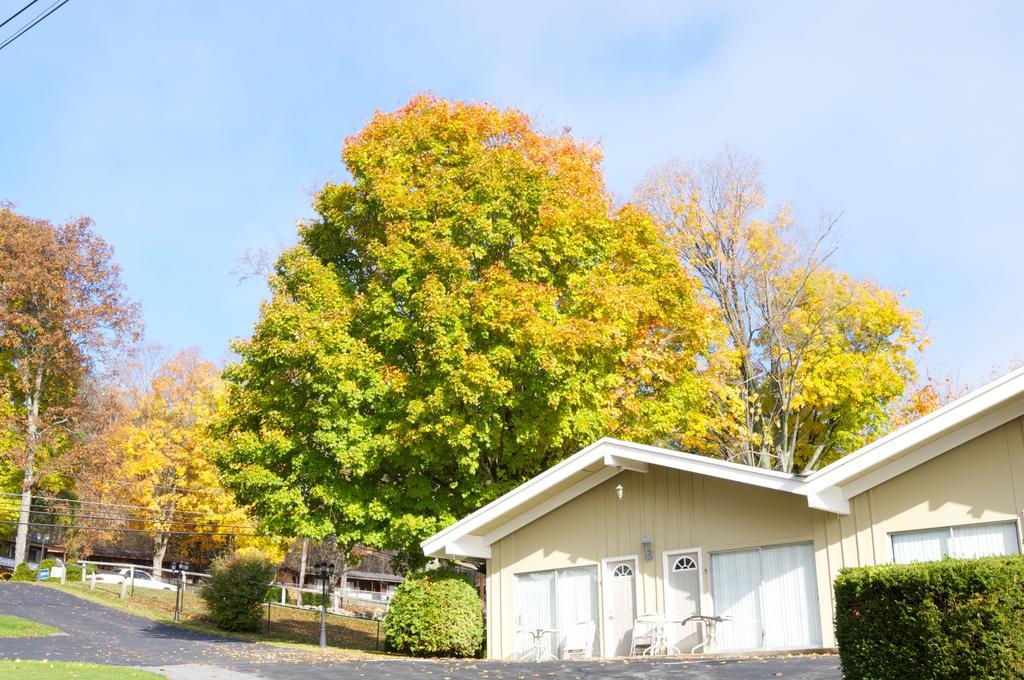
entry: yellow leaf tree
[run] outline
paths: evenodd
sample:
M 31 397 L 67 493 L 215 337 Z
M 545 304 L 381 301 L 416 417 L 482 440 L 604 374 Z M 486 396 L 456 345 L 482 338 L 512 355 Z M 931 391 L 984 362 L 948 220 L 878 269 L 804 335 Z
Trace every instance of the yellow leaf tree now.
M 889 428 L 890 411 L 911 384 L 916 373 L 912 356 L 921 346 L 919 313 L 902 305 L 902 296 L 870 282 L 856 279 L 825 266 L 831 252 L 824 245 L 834 222 L 826 222 L 814 237 L 803 232 L 786 206 L 768 214 L 758 165 L 729 152 L 696 168 L 672 164 L 649 176 L 638 193 L 642 203 L 658 219 L 663 239 L 673 247 L 678 257 L 703 283 L 704 292 L 727 330 L 728 338 L 718 357 L 727 364 L 721 389 L 709 393 L 717 403 L 718 416 L 699 440 L 683 441 L 701 452 L 752 465 L 788 472 L 808 471 L 848 453 Z
M 206 427 L 223 389 L 218 368 L 192 349 L 174 355 L 162 365 L 146 387 L 136 395 L 123 421 L 112 433 L 109 450 L 114 459 L 118 477 L 103 484 L 103 496 L 109 503 L 130 507 L 123 514 L 127 526 L 132 530 L 153 532 L 153 568 L 160 568 L 173 537 L 176 553 L 196 558 L 227 546 L 233 534 L 252 534 L 253 523 L 235 503 L 231 494 L 220 488 L 216 469 L 205 456 L 208 445 Z

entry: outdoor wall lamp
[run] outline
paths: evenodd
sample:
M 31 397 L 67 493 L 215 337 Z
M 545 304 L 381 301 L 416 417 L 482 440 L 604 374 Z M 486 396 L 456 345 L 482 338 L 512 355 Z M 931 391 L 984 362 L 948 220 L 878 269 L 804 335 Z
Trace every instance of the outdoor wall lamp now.
M 654 555 L 653 546 L 652 540 L 645 534 L 642 539 L 641 543 L 645 560 L 650 561 L 654 559 Z
M 624 491 L 624 487 L 620 482 L 615 488 L 615 492 L 617 499 L 621 501 L 623 499 Z

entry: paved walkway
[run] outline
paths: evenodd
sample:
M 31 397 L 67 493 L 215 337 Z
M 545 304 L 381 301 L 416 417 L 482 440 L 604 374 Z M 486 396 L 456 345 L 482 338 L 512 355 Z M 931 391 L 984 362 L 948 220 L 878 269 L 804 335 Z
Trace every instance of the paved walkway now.
M 173 680 L 248 680 L 256 678 L 287 680 L 423 680 L 504 680 L 542 678 L 581 680 L 593 678 L 705 680 L 781 678 L 791 680 L 833 680 L 840 677 L 837 659 L 832 656 L 728 660 L 626 660 L 543 663 L 376 658 L 341 660 L 335 654 L 322 654 L 224 638 L 165 625 L 102 606 L 50 588 L 22 583 L 0 583 L 0 613 L 21 616 L 57 627 L 65 634 L 43 638 L 0 639 L 0 658 L 45 659 L 147 667 L 166 674 Z

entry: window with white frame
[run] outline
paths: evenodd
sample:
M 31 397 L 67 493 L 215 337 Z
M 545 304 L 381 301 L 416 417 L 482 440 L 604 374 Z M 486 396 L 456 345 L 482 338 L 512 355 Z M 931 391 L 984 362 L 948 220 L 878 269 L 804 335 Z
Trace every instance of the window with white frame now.
M 672 571 L 676 572 L 696 570 L 697 566 L 695 559 L 689 555 L 682 555 L 675 560 L 672 566 Z
M 890 534 L 892 549 L 893 562 L 900 564 L 940 560 L 947 557 L 962 558 L 972 558 L 996 555 L 1010 555 L 1019 553 L 1020 549 L 1016 522 L 1003 522 L 954 526 Z
M 621 578 L 625 578 L 632 577 L 634 574 L 633 567 L 628 564 L 620 564 L 616 566 L 612 574 L 613 577 Z

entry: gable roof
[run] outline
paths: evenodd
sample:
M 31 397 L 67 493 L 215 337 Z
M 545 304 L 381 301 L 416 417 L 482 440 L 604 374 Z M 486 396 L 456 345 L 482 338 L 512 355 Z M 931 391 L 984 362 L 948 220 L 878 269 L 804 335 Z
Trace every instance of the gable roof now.
M 650 464 L 804 496 L 810 507 L 840 514 L 849 514 L 849 499 L 1024 413 L 1024 367 L 1001 378 L 807 476 L 782 473 L 672 450 L 604 437 L 421 543 L 426 556 L 489 558 L 491 544 L 627 469 L 646 472 Z
M 1015 418 L 1024 415 L 1024 368 L 1020 368 L 977 389 L 941 408 L 908 424 L 817 471 L 805 478 L 808 488 L 818 490 L 833 487 L 841 487 L 847 499 L 859 494 Z

